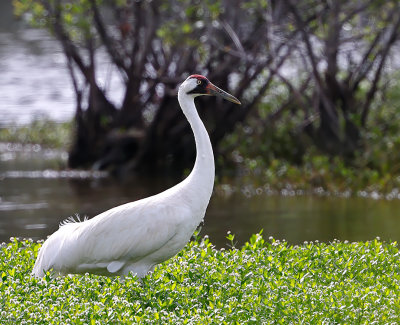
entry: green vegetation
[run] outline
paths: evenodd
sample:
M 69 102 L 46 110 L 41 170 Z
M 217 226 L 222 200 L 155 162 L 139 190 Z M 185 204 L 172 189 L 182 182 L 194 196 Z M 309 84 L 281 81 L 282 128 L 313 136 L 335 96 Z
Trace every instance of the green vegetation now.
M 258 108 L 257 117 L 249 118 L 246 123 L 239 126 L 234 133 L 226 137 L 223 146 L 223 152 L 229 153 L 218 157 L 220 166 L 232 166 L 246 176 L 239 182 L 252 183 L 258 178 L 259 185 L 269 184 L 272 189 L 281 189 L 289 186 L 294 189 L 310 190 L 319 187 L 332 193 L 351 190 L 353 194 L 360 190 L 388 193 L 400 187 L 400 166 L 398 154 L 400 150 L 400 109 L 398 104 L 400 99 L 400 77 L 394 73 L 384 95 L 375 99 L 370 112 L 370 117 L 367 128 L 363 131 L 362 138 L 364 139 L 360 145 L 364 149 L 355 151 L 351 157 L 331 156 L 317 148 L 311 139 L 304 135 L 297 126 L 303 117 L 291 112 L 283 113 L 279 120 L 271 122 L 268 117 L 278 108 L 282 100 L 278 83 L 272 93 Z
M 400 98 L 400 75 L 394 74 L 384 96 L 375 99 L 367 129 L 362 136 L 366 139 L 363 143 L 364 150 L 354 152 L 354 157 L 346 158 L 338 156 L 331 157 L 317 148 L 307 137 L 298 133 L 299 116 L 289 113 L 283 114 L 279 121 L 271 123 L 268 118 L 277 108 L 282 100 L 278 83 L 272 93 L 257 109 L 257 117 L 251 117 L 244 123 L 239 125 L 232 134 L 226 136 L 216 157 L 218 167 L 217 180 L 219 184 L 231 183 L 234 171 L 241 176 L 235 180 L 237 186 L 252 184 L 257 187 L 266 185 L 273 190 L 281 190 L 289 187 L 295 190 L 312 190 L 319 187 L 331 193 L 341 193 L 347 191 L 352 194 L 362 191 L 387 194 L 400 188 L 400 166 L 398 155 L 400 148 L 400 109 L 398 105 Z M 0 128 L 0 142 L 8 142 L 40 144 L 45 147 L 67 149 L 71 145 L 74 121 L 59 123 L 47 119 L 33 121 L 30 125 Z
M 386 177 L 387 167 L 379 152 L 369 151 L 370 134 L 375 137 L 385 136 L 387 129 L 375 120 L 381 109 L 376 103 L 381 101 L 396 69 L 395 51 L 400 42 L 400 1 L 360 0 L 324 2 L 317 0 L 287 1 L 280 2 L 264 0 L 241 1 L 232 7 L 229 2 L 176 0 L 171 3 L 159 0 L 147 1 L 105 0 L 13 0 L 16 15 L 35 26 L 50 31 L 59 42 L 66 60 L 76 98 L 76 135 L 72 141 L 68 164 L 70 168 L 87 167 L 104 160 L 115 173 L 139 172 L 152 175 L 155 170 L 170 172 L 192 167 L 194 145 L 188 138 L 192 135 L 182 115 L 176 115 L 176 85 L 191 73 L 206 73 L 213 83 L 227 90 L 241 100 L 242 106 L 236 109 L 228 103 L 218 102 L 218 110 L 213 100 L 197 102 L 216 151 L 223 151 L 221 141 L 240 123 L 246 124 L 246 130 L 267 135 L 258 146 L 258 139 L 240 142 L 263 157 L 265 149 L 278 155 L 275 164 L 283 171 L 286 164 L 280 160 L 311 165 L 304 170 L 289 170 L 296 175 L 286 177 L 296 180 L 297 175 L 312 170 L 311 183 L 324 183 L 325 176 L 320 177 L 329 165 L 322 155 L 345 167 L 332 172 L 342 175 L 337 188 L 359 181 L 348 167 L 350 161 L 352 168 L 367 167 L 366 182 L 378 172 L 379 179 Z M 110 91 L 116 84 L 111 80 L 123 80 L 121 100 L 117 103 L 110 99 Z M 316 148 L 316 159 L 307 152 L 310 146 Z M 109 67 L 99 64 L 106 56 Z M 259 160 L 250 158 L 251 167 Z M 105 81 L 100 77 L 106 70 Z M 318 170 L 322 162 L 323 172 Z
M 259 234 L 254 236 L 240 249 L 217 250 L 205 239 L 200 242 L 192 242 L 176 257 L 159 266 L 140 283 L 133 277 L 128 277 L 124 280 L 89 275 L 52 278 L 48 276 L 40 280 L 32 278 L 30 273 L 40 245 L 29 240 L 20 241 L 13 239 L 10 243 L 1 245 L 0 262 L 0 324 L 96 324 L 149 323 L 194 324 L 338 324 L 400 323 L 400 276 L 399 251 L 396 243 L 384 243 L 378 240 L 368 242 L 350 243 L 335 241 L 329 244 L 321 243 L 305 243 L 299 246 L 293 246 L 272 239 L 266 243 Z M 229 234 L 228 239 L 233 243 L 234 237 Z
M 67 122 L 59 123 L 46 119 L 42 120 L 36 119 L 28 125 L 20 126 L 15 126 L 4 128 L 0 128 L 0 142 L 10 142 L 26 144 L 39 144 L 47 147 L 65 149 L 70 145 L 72 134 L 72 122 Z

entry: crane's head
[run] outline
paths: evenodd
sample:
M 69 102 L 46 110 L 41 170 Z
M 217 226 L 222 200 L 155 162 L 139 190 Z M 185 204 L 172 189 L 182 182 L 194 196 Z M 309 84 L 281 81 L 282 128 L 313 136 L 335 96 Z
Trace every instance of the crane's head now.
M 239 100 L 233 96 L 217 87 L 210 82 L 207 78 L 201 75 L 191 75 L 181 84 L 180 88 L 184 88 L 183 89 L 187 95 L 191 95 L 194 97 L 205 95 L 212 96 L 218 96 L 237 104 L 241 104 Z

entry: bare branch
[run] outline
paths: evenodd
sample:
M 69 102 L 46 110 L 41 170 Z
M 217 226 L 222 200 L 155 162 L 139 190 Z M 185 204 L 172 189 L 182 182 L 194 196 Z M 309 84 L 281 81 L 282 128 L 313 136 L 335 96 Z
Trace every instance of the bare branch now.
M 400 15 L 397 9 L 397 17 L 392 27 L 391 33 L 383 49 L 381 54 L 380 61 L 370 88 L 367 94 L 362 111 L 361 118 L 361 122 L 363 126 L 365 126 L 367 119 L 371 103 L 375 95 L 377 90 L 378 84 L 380 80 L 383 68 L 387 58 L 390 50 L 395 41 L 398 39 L 400 31 Z
M 230 37 L 240 53 L 241 53 L 241 57 L 245 57 L 246 56 L 244 48 L 240 41 L 239 37 L 238 36 L 226 20 L 222 20 L 222 25 L 225 30 Z
M 388 27 L 387 25 L 385 28 L 378 30 L 373 40 L 368 48 L 364 54 L 363 58 L 358 66 L 358 68 L 353 74 L 349 75 L 349 80 L 354 79 L 352 83 L 353 91 L 357 89 L 359 84 L 366 76 L 374 64 L 378 56 L 382 53 L 383 49 L 379 47 L 381 40 L 387 31 Z M 389 15 L 387 21 L 392 21 L 395 11 L 394 9 Z M 373 53 L 378 48 L 378 50 L 374 55 Z
M 311 42 L 309 38 L 311 36 L 307 33 L 306 29 L 306 25 L 307 26 L 301 17 L 295 5 L 292 4 L 291 0 L 286 0 L 288 4 L 288 6 L 294 17 L 298 28 L 301 34 L 306 47 L 307 53 L 310 61 L 313 74 L 319 88 L 323 88 L 322 87 L 323 82 L 317 68 L 318 61 L 314 52 L 312 48 Z
M 95 25 L 99 35 L 109 55 L 116 66 L 126 73 L 128 72 L 121 55 L 118 52 L 114 44 L 105 27 L 104 28 L 105 24 L 101 17 L 95 0 L 89 0 L 92 8 Z

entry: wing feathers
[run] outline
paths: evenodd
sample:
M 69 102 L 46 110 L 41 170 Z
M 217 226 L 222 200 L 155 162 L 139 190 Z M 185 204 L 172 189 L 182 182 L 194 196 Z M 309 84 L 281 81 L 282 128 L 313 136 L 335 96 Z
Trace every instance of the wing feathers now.
M 79 217 L 70 218 L 63 222 L 59 230 L 49 237 L 42 248 L 35 266 L 36 276 L 41 276 L 40 270 L 53 268 L 61 273 L 78 273 L 87 272 L 112 275 L 121 274 L 127 271 L 139 272 L 142 276 L 154 265 L 176 254 L 186 243 L 190 239 L 185 237 L 192 230 L 187 228 L 187 221 L 192 213 L 186 204 L 172 204 L 164 197 L 155 196 L 150 198 L 130 203 L 108 210 L 93 218 L 82 222 Z
M 124 266 L 125 262 L 126 261 L 112 261 L 114 262 L 109 263 L 107 267 L 108 272 L 113 273 L 117 272 Z

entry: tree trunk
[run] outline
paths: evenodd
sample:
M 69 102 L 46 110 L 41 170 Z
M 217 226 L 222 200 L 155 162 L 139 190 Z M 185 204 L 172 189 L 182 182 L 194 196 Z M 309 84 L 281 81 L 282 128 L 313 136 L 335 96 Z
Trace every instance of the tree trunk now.
M 78 103 L 75 116 L 76 126 L 74 140 L 69 153 L 68 165 L 72 168 L 83 167 L 89 167 L 103 155 L 103 150 L 106 137 L 111 128 L 111 124 L 116 113 L 116 109 L 106 98 L 100 89 L 92 85 L 90 93 L 89 105 L 87 109 L 83 110 L 80 103 Z

